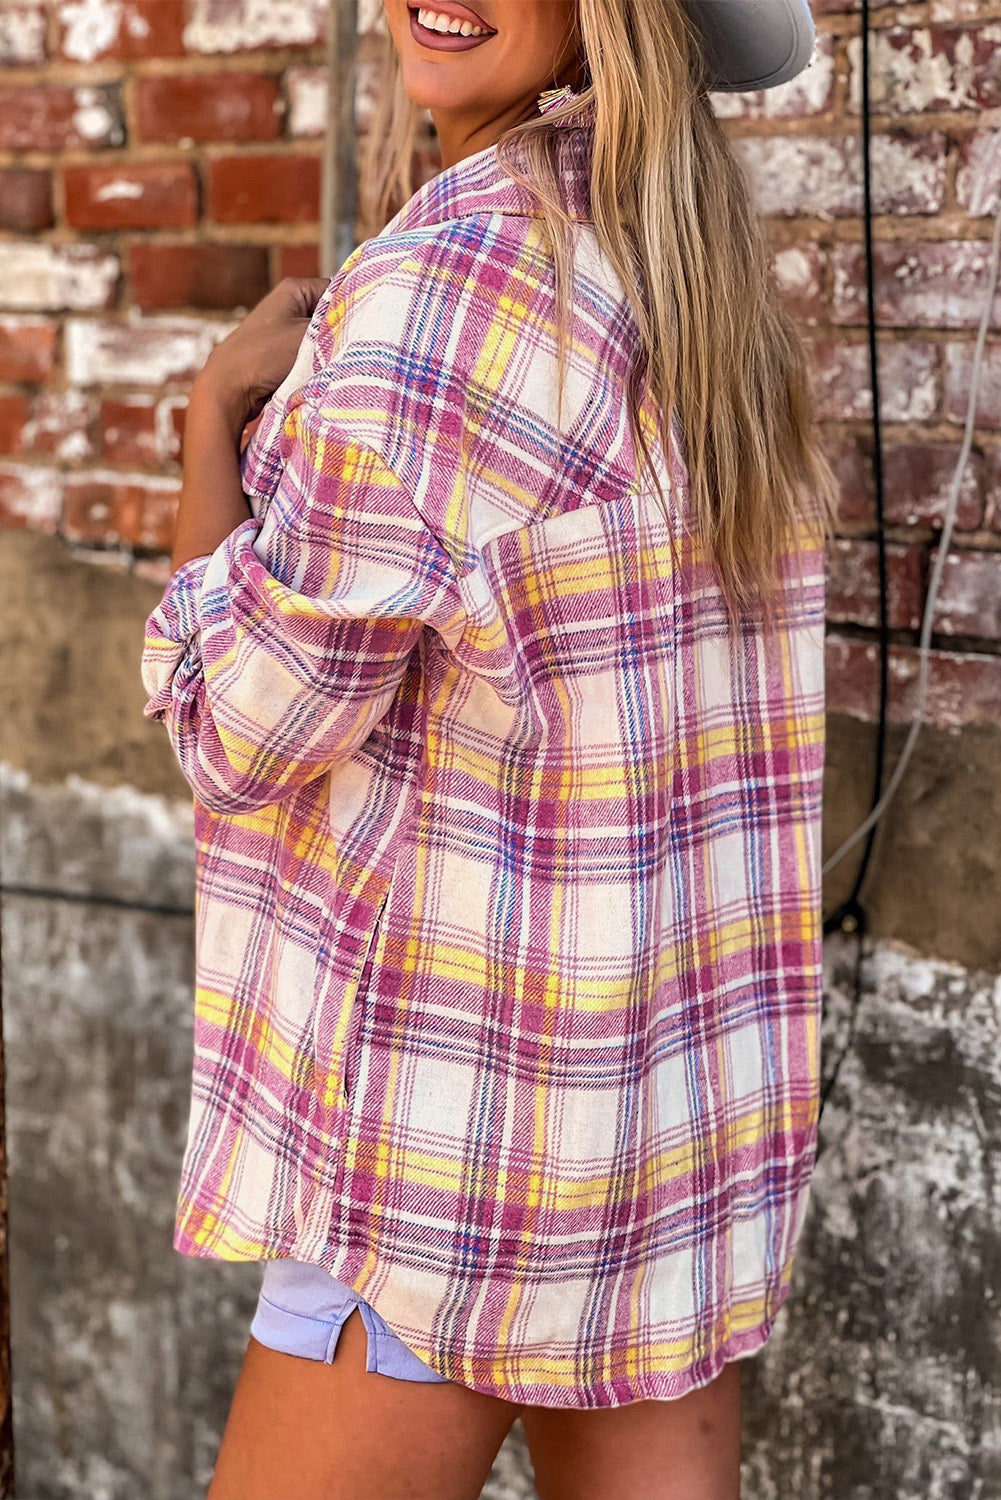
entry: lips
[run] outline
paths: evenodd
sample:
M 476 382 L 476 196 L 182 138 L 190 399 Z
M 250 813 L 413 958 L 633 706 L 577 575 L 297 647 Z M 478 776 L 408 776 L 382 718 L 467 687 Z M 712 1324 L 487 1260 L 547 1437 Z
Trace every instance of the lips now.
M 439 3 L 421 4 L 408 4 L 408 9 L 415 17 L 420 9 L 429 10 L 439 15 L 446 15 L 450 20 L 467 21 L 473 25 L 483 29 L 488 35 L 496 35 L 496 29 L 489 26 L 487 22 L 474 11 L 456 0 L 439 0 Z

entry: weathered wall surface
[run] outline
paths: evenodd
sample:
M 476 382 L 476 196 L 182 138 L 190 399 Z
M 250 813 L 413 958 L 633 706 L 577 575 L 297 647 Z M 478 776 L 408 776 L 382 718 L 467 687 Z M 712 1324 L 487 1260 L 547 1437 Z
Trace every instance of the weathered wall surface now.
M 172 1250 L 170 1230 L 188 1103 L 192 965 L 190 800 L 161 728 L 142 720 L 137 655 L 145 616 L 159 597 L 156 585 L 73 559 L 60 539 L 0 533 L 0 658 L 20 665 L 0 678 L 0 867 L 5 882 L 49 895 L 5 894 L 2 910 L 10 1149 L 15 1421 L 23 1500 L 191 1500 L 210 1473 L 256 1297 L 257 1268 L 187 1260 Z M 971 724 L 962 731 L 926 729 L 881 833 L 869 898 L 877 941 L 861 967 L 863 991 L 853 1039 L 822 1121 L 822 1146 L 794 1294 L 764 1352 L 744 1368 L 747 1500 L 988 1500 L 1001 1495 L 1001 1208 L 995 1163 L 1001 1139 L 1001 958 L 996 914 L 1001 904 L 1001 760 L 996 729 Z M 824 849 L 833 850 L 864 815 L 871 771 L 873 725 L 832 714 L 828 731 Z M 829 938 L 824 1057 L 829 1072 L 848 1036 L 854 940 Z M 515 1435 L 499 1460 L 489 1500 L 529 1500 L 531 1469 Z M 850 858 L 830 876 L 827 910 L 849 875 Z
M 95 567 L 78 558 L 61 538 L 0 530 L 0 649 L 4 666 L 0 673 L 0 759 L 26 768 L 41 781 L 57 780 L 72 770 L 103 786 L 125 785 L 181 797 L 187 790 L 163 730 L 142 718 L 144 695 L 139 672 L 144 622 L 159 595 L 158 587 L 119 567 Z
M 17 667 L 0 672 L 0 760 L 28 770 L 36 781 L 53 782 L 72 772 L 108 788 L 123 785 L 184 800 L 190 796 L 162 728 L 142 718 L 143 693 L 139 670 L 144 621 L 161 596 L 159 586 L 112 564 L 100 569 L 81 559 L 58 537 L 0 529 L 0 659 Z M 881 823 L 866 898 L 874 935 L 902 939 L 920 952 L 1001 970 L 1001 731 L 968 703 L 963 727 L 924 727 L 904 779 Z M 833 712 L 829 715 L 825 792 L 825 857 L 836 849 L 865 816 L 869 804 L 876 734 L 871 720 Z M 847 892 L 858 859 L 858 847 L 830 872 L 825 907 L 830 911 Z M 888 740 L 885 783 L 899 753 L 907 724 L 904 703 L 896 699 Z
M 79 901 L 13 895 L 4 904 L 3 943 L 10 1146 L 15 1414 L 20 1490 L 25 1500 L 190 1500 L 207 1486 L 257 1294 L 258 1267 L 185 1259 L 171 1248 L 171 1220 L 187 1111 L 192 937 L 190 917 L 134 910 L 136 902 L 182 910 L 190 903 L 192 874 L 189 806 L 124 788 L 109 791 L 76 778 L 44 787 L 3 766 L 1 859 L 6 879 L 90 897 Z M 998 1320 L 1001 1203 L 996 1164 L 1001 1135 L 1001 982 L 995 973 L 925 959 L 904 945 L 881 940 L 866 957 L 854 1040 L 821 1121 L 822 1140 L 792 1296 L 762 1354 L 743 1363 L 746 1500 L 988 1500 L 1001 1494 L 1001 1325 Z M 847 1033 L 855 956 L 851 938 L 828 939 L 824 1058 L 829 1071 Z M 516 1429 L 499 1460 L 486 1500 L 531 1500 L 531 1469 Z
M 186 1124 L 192 1040 L 191 1024 L 193 859 L 190 805 L 122 788 L 110 790 L 75 777 L 45 787 L 0 762 L 0 864 L 6 881 L 47 895 L 7 894 L 3 908 L 3 979 L 9 1145 L 15 1433 L 19 1496 L 26 1500 L 191 1500 L 207 1489 L 259 1287 L 260 1267 L 182 1258 L 171 1246 L 172 1215 Z M 513 1439 L 499 1460 L 485 1500 L 518 1500 L 531 1493 L 528 1462 Z
M 882 940 L 865 957 L 854 1038 L 821 1119 L 821 1143 L 801 1245 L 796 1298 L 755 1374 L 746 1472 L 747 1500 L 995 1500 L 1001 1493 L 1001 1236 L 1001 1199 L 996 1166 L 1001 1138 L 1001 985 L 997 973 L 923 958 L 908 946 Z M 845 1041 L 854 987 L 855 941 L 840 935 L 827 940 L 823 1057 L 828 1076 Z

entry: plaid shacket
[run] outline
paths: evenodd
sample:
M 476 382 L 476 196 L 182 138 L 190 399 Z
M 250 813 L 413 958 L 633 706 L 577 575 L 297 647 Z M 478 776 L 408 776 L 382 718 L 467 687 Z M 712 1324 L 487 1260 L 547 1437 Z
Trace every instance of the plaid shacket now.
M 448 1379 L 517 1402 L 586 1409 L 682 1395 L 764 1344 L 787 1295 L 817 1147 L 821 1002 L 820 838 L 824 749 L 824 554 L 814 538 L 785 554 L 779 631 L 770 639 L 749 624 L 732 650 L 717 576 L 678 513 L 667 518 L 639 470 L 627 419 L 627 373 L 638 329 L 588 216 L 588 127 L 570 122 L 555 133 L 575 235 L 573 335 L 562 425 L 557 425 L 553 266 L 529 194 L 504 175 L 490 146 L 427 181 L 382 231 L 353 251 L 319 300 L 294 369 L 267 405 L 240 461 L 253 514 L 215 549 L 176 568 L 147 623 L 142 665 L 147 717 L 163 721 L 195 800 L 196 960 L 191 1108 L 173 1243 L 183 1255 L 239 1261 L 289 1256 L 317 1264 L 354 1288 L 425 1362 Z M 654 453 L 684 479 L 678 430 Z

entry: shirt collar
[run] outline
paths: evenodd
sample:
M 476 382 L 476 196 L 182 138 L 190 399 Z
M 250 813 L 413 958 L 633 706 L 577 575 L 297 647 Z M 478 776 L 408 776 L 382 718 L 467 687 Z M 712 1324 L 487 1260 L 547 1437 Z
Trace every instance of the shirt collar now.
M 439 223 L 480 212 L 500 212 L 538 218 L 539 208 L 529 191 L 509 177 L 498 162 L 496 146 L 492 144 L 446 168 L 423 184 L 386 225 L 380 234 L 388 235 Z M 590 186 L 591 134 L 595 108 L 593 99 L 564 118 L 551 122 L 558 129 L 557 144 L 561 179 L 568 211 L 576 221 L 591 222 Z M 580 97 L 567 87 L 543 91 L 538 100 L 539 114 L 546 114 Z

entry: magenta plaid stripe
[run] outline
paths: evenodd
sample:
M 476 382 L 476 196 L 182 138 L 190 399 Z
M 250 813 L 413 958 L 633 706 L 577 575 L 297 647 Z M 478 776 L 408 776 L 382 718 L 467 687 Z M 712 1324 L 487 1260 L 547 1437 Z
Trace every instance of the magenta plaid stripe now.
M 820 836 L 824 750 L 824 554 L 806 535 L 784 560 L 781 628 L 770 638 L 749 625 L 733 651 L 715 575 L 678 513 L 666 518 L 638 471 L 623 402 L 638 330 L 588 218 L 587 128 L 558 132 L 576 237 L 573 344 L 562 426 L 557 424 L 553 269 L 529 195 L 503 174 L 490 147 L 440 173 L 344 263 L 318 305 L 295 368 L 266 408 L 241 461 L 254 514 L 213 552 L 177 568 L 148 622 L 142 665 L 148 717 L 162 719 L 195 797 L 197 880 L 195 1035 L 190 1121 L 178 1195 L 174 1246 L 189 1256 L 312 1261 L 349 1285 L 434 1371 L 484 1392 L 545 1406 L 596 1407 L 680 1395 L 763 1344 L 787 1295 L 816 1149 L 821 987 Z M 685 479 L 677 435 L 654 450 Z

